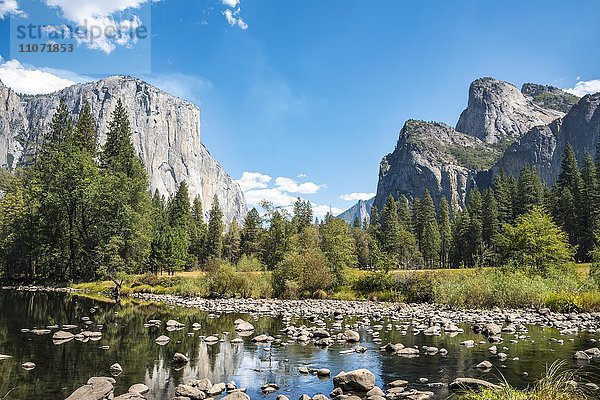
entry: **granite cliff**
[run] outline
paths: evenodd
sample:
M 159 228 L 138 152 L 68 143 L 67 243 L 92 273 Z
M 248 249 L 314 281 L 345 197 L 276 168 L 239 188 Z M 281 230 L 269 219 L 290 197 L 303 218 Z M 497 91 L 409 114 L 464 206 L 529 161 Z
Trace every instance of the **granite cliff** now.
M 19 166 L 26 166 L 35 152 L 40 139 L 45 133 L 60 100 L 64 99 L 76 115 L 88 101 L 97 123 L 100 144 L 105 141 L 108 122 L 118 99 L 122 101 L 129 114 L 134 145 L 148 172 L 151 191 L 157 190 L 165 196 L 173 195 L 179 183 L 185 180 L 188 184 L 191 196 L 200 195 L 205 211 L 211 207 L 214 194 L 218 198 L 227 221 L 244 216 L 246 211 L 245 199 L 239 186 L 216 161 L 200 141 L 200 110 L 195 105 L 166 93 L 147 83 L 135 78 L 122 76 L 112 76 L 98 81 L 73 85 L 58 92 L 42 95 L 19 95 L 0 82 L 0 164 L 11 170 Z
M 600 94 L 590 95 L 580 99 L 555 87 L 526 83 L 520 92 L 513 84 L 491 78 L 476 79 L 470 86 L 467 108 L 462 112 L 455 129 L 440 123 L 408 120 L 401 131 L 395 150 L 383 158 L 380 164 L 378 184 L 375 205 L 381 210 L 389 194 L 397 198 L 402 194 L 410 198 L 421 197 L 425 190 L 429 190 L 437 205 L 444 195 L 454 208 L 462 208 L 466 203 L 468 190 L 476 185 L 481 189 L 489 185 L 494 174 L 502 170 L 516 177 L 523 166 L 527 165 L 536 167 L 545 181 L 551 184 L 559 174 L 562 155 L 567 143 L 572 143 L 579 161 L 587 150 L 594 155 L 600 135 Z

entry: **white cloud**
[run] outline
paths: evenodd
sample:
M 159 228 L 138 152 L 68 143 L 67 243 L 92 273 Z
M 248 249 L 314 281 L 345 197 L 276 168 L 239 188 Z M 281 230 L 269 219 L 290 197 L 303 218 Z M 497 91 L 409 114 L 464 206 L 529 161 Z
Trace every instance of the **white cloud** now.
M 238 6 L 240 2 L 239 0 L 222 0 L 222 3 L 227 6 L 231 8 L 234 8 Z
M 274 207 L 286 209 L 291 214 L 294 202 L 299 198 L 291 193 L 306 194 L 314 194 L 326 185 L 318 185 L 312 182 L 307 182 L 299 183 L 293 179 L 284 177 L 278 177 L 273 181 L 271 176 L 257 172 L 243 172 L 242 176 L 236 181 L 240 186 L 244 193 L 246 201 L 249 206 L 260 209 L 259 204 L 264 200 L 270 202 Z M 311 202 L 314 217 L 323 218 L 330 210 L 335 216 L 344 210 L 326 205 L 321 205 Z
M 355 192 L 354 193 L 350 193 L 340 196 L 340 199 L 347 201 L 348 201 L 369 200 L 375 196 L 375 193 Z
M 141 20 L 135 14 L 128 18 L 118 20 L 113 17 L 114 14 L 121 13 L 129 9 L 137 9 L 149 0 L 45 0 L 48 6 L 60 9 L 64 18 L 75 23 L 88 34 L 75 37 L 79 43 L 85 43 L 88 48 L 100 50 L 108 54 L 114 50 L 117 45 L 130 47 L 137 42 L 137 37 L 129 34 L 142 24 Z M 101 33 L 92 31 L 100 28 Z
M 244 171 L 241 178 L 236 181 L 244 192 L 256 189 L 263 189 L 268 187 L 268 183 L 273 179 L 270 176 L 256 172 L 248 172 Z
M 290 178 L 282 177 L 277 177 L 275 180 L 275 184 L 279 190 L 291 193 L 309 194 L 313 194 L 318 192 L 322 188 L 326 187 L 326 185 L 319 185 L 312 182 L 307 182 L 299 183 L 294 180 Z
M 581 81 L 577 82 L 573 88 L 563 89 L 567 92 L 577 96 L 582 97 L 586 95 L 600 92 L 600 79 L 595 79 L 597 80 Z
M 248 204 L 255 206 L 259 205 L 261 201 L 265 200 L 273 204 L 273 206 L 286 208 L 292 205 L 296 201 L 296 197 L 283 192 L 276 188 L 267 188 L 263 189 L 255 189 L 244 191 L 244 195 L 246 200 Z
M 19 9 L 19 6 L 17 0 L 2 0 L 0 3 L 0 19 L 4 19 L 7 16 L 27 16 L 23 11 Z
M 247 24 L 242 18 L 238 16 L 240 10 L 238 7 L 238 9 L 234 11 L 230 9 L 226 9 L 223 13 L 229 25 L 234 27 L 237 26 L 241 29 L 244 30 L 248 28 Z
M 320 219 L 324 218 L 327 214 L 328 213 L 330 213 L 335 216 L 338 215 L 343 212 L 343 210 L 335 207 L 333 207 L 326 205 L 320 205 L 312 204 L 313 214 L 314 216 L 319 218 Z
M 14 59 L 4 62 L 0 59 L 0 80 L 7 86 L 19 93 L 32 94 L 41 94 L 54 92 L 75 84 L 77 80 L 73 80 L 56 75 L 55 70 L 42 70 L 22 65 L 19 61 Z
M 301 173 L 297 175 L 297 178 L 305 178 L 308 176 L 305 174 Z

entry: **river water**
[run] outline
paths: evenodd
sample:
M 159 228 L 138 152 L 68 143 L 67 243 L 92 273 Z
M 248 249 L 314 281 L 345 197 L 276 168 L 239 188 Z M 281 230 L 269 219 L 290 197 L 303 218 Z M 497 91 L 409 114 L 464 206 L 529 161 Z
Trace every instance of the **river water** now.
M 293 400 L 303 394 L 330 393 L 333 388 L 332 379 L 298 373 L 298 367 L 330 368 L 332 377 L 341 371 L 366 368 L 375 374 L 377 385 L 383 388 L 393 380 L 404 379 L 410 382 L 409 387 L 434 392 L 440 400 L 449 395 L 446 385 L 459 376 L 479 377 L 493 381 L 505 379 L 513 385 L 522 388 L 543 374 L 548 364 L 560 359 L 566 360 L 568 366 L 592 373 L 589 380 L 599 382 L 600 361 L 593 360 L 582 365 L 571 359 L 575 351 L 599 346 L 593 341 L 600 338 L 600 334 L 581 333 L 575 336 L 560 336 L 555 329 L 529 326 L 528 331 L 517 343 L 510 343 L 511 335 L 504 335 L 505 341 L 497 347 L 509 356 L 502 363 L 489 352 L 490 344 L 480 344 L 472 348 L 461 347 L 460 342 L 471 339 L 480 342 L 484 338 L 462 325 L 466 332 L 453 337 L 444 334 L 437 336 L 413 335 L 410 329 L 404 334 L 396 326 L 411 321 L 381 321 L 382 328 L 377 330 L 381 343 L 368 328 L 359 329 L 361 345 L 369 349 L 364 353 L 339 354 L 355 345 L 337 343 L 324 350 L 310 344 L 269 345 L 252 343 L 252 336 L 265 333 L 288 342 L 286 335 L 278 336 L 287 323 L 278 318 L 230 314 L 217 316 L 189 308 L 172 307 L 164 304 L 131 302 L 118 304 L 53 292 L 22 292 L 0 289 L 0 354 L 13 356 L 0 361 L 0 398 L 20 400 L 63 399 L 93 376 L 110 376 L 109 367 L 116 362 L 123 366 L 123 373 L 116 377 L 115 396 L 125 393 L 132 384 L 145 383 L 150 389 L 146 399 L 170 399 L 174 394 L 176 386 L 192 378 L 209 378 L 213 383 L 235 381 L 239 387 L 244 387 L 252 399 L 273 399 L 281 393 Z M 77 325 L 74 333 L 86 330 L 103 332 L 100 340 L 83 342 L 75 340 L 58 345 L 53 343 L 51 334 L 39 336 L 21 329 L 45 328 L 65 324 Z M 380 351 L 379 347 L 389 342 L 402 343 L 406 346 L 432 346 L 448 349 L 448 355 L 422 355 L 414 358 L 405 358 Z M 244 318 L 256 326 L 253 335 L 244 337 L 241 345 L 229 342 L 235 337 L 234 320 Z M 191 363 L 177 371 L 170 363 L 175 352 L 186 354 Z M 277 383 L 282 388 L 275 394 L 263 395 L 259 387 L 266 383 Z M 185 329 L 167 332 L 165 321 L 174 319 L 185 324 Z M 491 372 L 480 372 L 473 366 L 484 360 L 489 360 L 495 365 Z M 215 335 L 223 340 L 212 345 L 202 341 L 201 336 Z M 167 335 L 172 339 L 167 345 L 159 346 L 154 340 L 161 335 Z M 150 318 L 164 321 L 160 327 L 143 327 Z M 292 319 L 290 324 L 314 326 L 314 322 Z M 26 371 L 20 365 L 26 362 L 36 363 L 36 369 Z M 420 382 L 419 378 L 427 378 L 430 383 L 443 383 L 437 388 Z M 200 329 L 192 330 L 192 323 L 200 323 Z M 385 328 L 388 322 L 394 326 L 390 331 Z M 562 345 L 551 338 L 565 340 Z M 343 323 L 352 324 L 353 320 L 347 319 Z M 325 320 L 329 329 L 332 322 Z

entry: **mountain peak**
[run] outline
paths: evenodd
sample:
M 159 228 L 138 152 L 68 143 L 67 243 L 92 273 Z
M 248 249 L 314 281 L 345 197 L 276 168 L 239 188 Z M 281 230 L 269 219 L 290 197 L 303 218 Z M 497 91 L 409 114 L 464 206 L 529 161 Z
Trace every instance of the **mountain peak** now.
M 489 77 L 474 80 L 470 85 L 467 108 L 462 112 L 456 126 L 457 131 L 479 138 L 488 143 L 510 143 L 523 135 L 534 126 L 547 124 L 555 119 L 564 116 L 563 112 L 544 108 L 535 103 L 532 99 L 526 96 L 513 85 L 504 81 Z
M 566 113 L 578 102 L 580 98 L 561 89 L 553 86 L 530 83 L 524 83 L 521 89 L 521 92 L 533 100 L 533 102 L 542 107 L 561 112 Z

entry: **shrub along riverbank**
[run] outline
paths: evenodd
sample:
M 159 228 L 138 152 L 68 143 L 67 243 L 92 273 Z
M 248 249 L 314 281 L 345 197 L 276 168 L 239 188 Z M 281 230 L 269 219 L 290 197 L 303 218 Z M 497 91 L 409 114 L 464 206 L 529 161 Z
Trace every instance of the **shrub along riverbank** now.
M 330 292 L 319 290 L 299 296 L 293 291 L 286 292 L 288 298 L 306 297 L 345 300 L 363 299 L 415 303 L 430 302 L 458 308 L 491 308 L 495 307 L 510 308 L 547 307 L 556 312 L 587 312 L 600 311 L 600 293 L 596 282 L 590 275 L 590 264 L 572 265 L 567 271 L 555 271 L 544 276 L 521 269 L 486 268 L 466 269 L 375 272 L 352 269 L 343 272 L 343 284 Z M 207 271 L 182 272 L 171 276 L 149 274 L 124 276 L 121 291 L 122 296 L 137 293 L 171 294 L 189 297 L 224 297 L 269 298 L 274 297 L 274 279 L 281 280 L 268 271 L 242 271 L 228 263 L 222 263 Z M 94 292 L 110 292 L 115 284 L 111 281 L 72 284 L 73 288 Z

